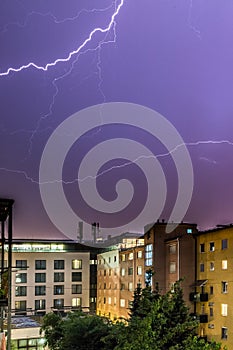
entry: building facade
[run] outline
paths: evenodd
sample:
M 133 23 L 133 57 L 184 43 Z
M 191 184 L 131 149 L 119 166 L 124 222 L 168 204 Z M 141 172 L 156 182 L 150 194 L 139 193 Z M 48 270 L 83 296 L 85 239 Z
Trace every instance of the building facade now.
M 229 349 L 233 349 L 233 332 L 231 324 L 233 315 L 233 280 L 232 276 L 233 266 L 233 225 L 224 226 L 198 233 L 196 237 L 197 265 L 196 278 L 196 282 L 193 287 L 190 297 L 195 307 L 196 314 L 200 322 L 199 335 L 209 340 L 213 339 L 218 342 L 222 342 Z

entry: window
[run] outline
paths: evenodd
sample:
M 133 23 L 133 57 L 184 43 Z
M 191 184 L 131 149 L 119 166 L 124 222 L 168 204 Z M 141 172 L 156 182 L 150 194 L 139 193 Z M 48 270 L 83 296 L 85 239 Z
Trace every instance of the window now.
M 228 282 L 224 281 L 222 281 L 221 284 L 222 293 L 227 293 L 228 291 Z
M 27 283 L 27 273 L 16 273 L 16 278 L 15 282 L 18 283 Z
M 106 276 L 106 270 L 104 270 L 104 276 Z
M 226 340 L 227 339 L 227 335 L 228 331 L 227 327 L 222 327 L 221 332 L 221 339 L 225 339 Z
M 46 269 L 46 260 L 35 260 L 35 269 L 41 269 L 39 270 Z
M 72 282 L 81 282 L 82 280 L 82 272 L 72 272 Z
M 209 313 L 210 317 L 213 317 L 214 315 L 213 307 L 210 307 L 209 309 Z
M 115 291 L 117 288 L 117 284 L 115 284 L 114 287 Z
M 16 301 L 15 304 L 15 309 L 18 310 L 22 311 L 26 311 L 26 301 Z
M 117 260 L 117 257 L 115 255 L 114 257 L 114 262 L 118 261 Z
M 106 297 L 103 298 L 103 303 L 106 304 Z
M 125 307 L 125 299 L 120 299 L 120 307 Z
M 192 228 L 189 228 L 185 231 L 189 234 L 193 233 L 192 232 Z
M 109 257 L 108 262 L 111 263 L 111 257 Z
M 214 290 L 213 286 L 210 286 L 210 294 L 213 295 L 214 294 Z
M 72 298 L 72 307 L 80 307 L 82 304 L 82 298 L 78 297 L 76 298 Z
M 125 268 L 122 268 L 121 271 L 121 276 L 125 276 Z
M 152 244 L 148 244 L 147 246 L 146 244 L 145 251 L 145 264 L 146 266 L 150 266 L 154 263 L 152 261 L 153 253 L 153 246 Z
M 27 294 L 27 287 L 25 286 L 17 286 L 15 289 L 15 295 L 18 296 L 26 296 Z
M 55 272 L 54 275 L 54 282 L 64 282 L 64 272 Z
M 16 268 L 21 269 L 27 269 L 27 260 L 16 260 Z
M 175 254 L 176 252 L 176 245 L 174 244 L 170 245 L 169 246 L 169 253 L 171 254 Z
M 114 299 L 114 305 L 116 305 L 117 298 L 115 296 Z
M 121 256 L 121 261 L 124 261 L 122 262 L 126 261 L 126 256 L 127 255 L 123 254 Z
M 210 250 L 212 253 L 215 249 L 215 245 L 214 242 L 210 242 L 209 244 L 210 248 Z
M 200 252 L 203 253 L 205 252 L 205 245 L 206 244 L 202 243 L 200 245 Z
M 111 269 L 109 269 L 109 276 L 111 276 Z
M 46 295 L 46 286 L 35 286 L 35 293 L 36 297 L 38 295 Z
M 142 258 L 143 255 L 141 250 L 137 252 L 137 258 Z
M 54 288 L 54 295 L 63 295 L 64 293 L 64 285 L 55 285 Z
M 227 312 L 228 304 L 221 304 L 221 315 L 223 316 L 227 316 Z
M 108 297 L 108 304 L 111 305 L 111 297 Z
M 40 299 L 42 300 L 35 300 L 35 310 L 42 310 L 46 309 L 46 300 L 44 299 Z
M 73 259 L 72 262 L 72 269 L 82 269 L 82 260 L 80 259 Z
M 35 273 L 35 282 L 38 283 L 46 283 L 46 273 Z
M 170 262 L 170 273 L 175 273 L 176 271 L 176 262 Z
M 64 269 L 64 262 L 65 264 L 64 260 L 54 260 L 54 269 L 57 269 L 55 270 L 60 269 Z
M 222 268 L 223 270 L 227 270 L 227 260 L 222 260 Z
M 204 272 L 204 263 L 200 263 L 200 272 Z
M 137 275 L 142 275 L 142 266 L 138 266 L 137 269 Z
M 133 267 L 129 267 L 128 270 L 128 275 L 133 275 Z
M 82 294 L 82 285 L 80 284 L 77 285 L 77 284 L 73 285 L 72 286 L 72 294 Z
M 106 289 L 106 283 L 104 283 L 104 289 Z
M 133 253 L 131 253 L 133 252 L 129 253 L 128 260 L 133 260 Z
M 225 249 L 229 248 L 228 247 L 228 239 L 223 239 L 222 242 L 222 250 Z
M 64 306 L 64 299 L 54 299 L 53 303 L 54 301 L 54 308 L 59 309 L 63 308 Z
M 214 271 L 214 262 L 210 262 L 210 271 Z
M 129 291 L 133 291 L 133 284 L 134 283 L 130 282 L 128 284 L 128 289 Z
M 121 286 L 120 290 L 125 290 L 125 284 L 122 283 Z

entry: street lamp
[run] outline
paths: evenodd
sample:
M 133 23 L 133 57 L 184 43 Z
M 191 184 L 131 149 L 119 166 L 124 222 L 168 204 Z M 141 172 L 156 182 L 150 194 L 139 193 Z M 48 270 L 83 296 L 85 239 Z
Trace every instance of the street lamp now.
M 11 346 L 11 308 L 12 310 L 11 304 L 11 300 L 12 290 L 11 292 L 12 282 L 11 280 L 12 276 L 12 207 L 14 203 L 13 199 L 0 198 L 0 211 L 1 233 L 1 243 L 2 247 L 1 254 L 1 289 L 3 286 L 3 275 L 5 271 L 4 266 L 4 251 L 5 253 L 4 247 L 6 242 L 8 246 L 8 270 L 7 268 L 8 274 L 8 306 L 7 329 L 7 350 L 10 350 Z M 8 231 L 7 240 L 5 237 L 5 226 L 7 226 Z M 1 326 L 3 329 L 3 316 L 1 311 Z

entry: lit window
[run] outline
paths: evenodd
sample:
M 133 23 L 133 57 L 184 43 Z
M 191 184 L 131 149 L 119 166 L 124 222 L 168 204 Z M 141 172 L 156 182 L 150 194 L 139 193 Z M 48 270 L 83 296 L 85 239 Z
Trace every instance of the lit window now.
M 114 305 L 116 305 L 117 298 L 115 296 L 114 299 Z
M 222 268 L 223 270 L 227 270 L 227 260 L 222 260 Z
M 23 301 L 16 301 L 15 304 L 15 309 L 19 311 L 26 311 L 26 305 L 27 305 L 25 300 Z
M 138 266 L 137 269 L 137 275 L 142 275 L 142 266 Z
M 80 307 L 82 303 L 82 299 L 79 297 L 75 298 L 72 298 L 72 307 Z
M 133 291 L 133 284 L 134 283 L 130 282 L 128 284 L 128 289 L 129 291 Z
M 111 297 L 108 297 L 108 304 L 111 305 Z
M 129 257 L 128 258 L 129 260 L 133 260 L 133 253 L 129 253 Z
M 176 271 L 176 263 L 174 262 L 170 262 L 170 273 L 175 273 Z
M 174 244 L 170 245 L 169 246 L 169 250 L 170 254 L 175 254 L 176 252 L 176 245 Z
M 15 289 L 15 295 L 18 296 L 26 296 L 27 294 L 27 287 L 25 286 L 17 286 Z
M 222 293 L 227 293 L 228 291 L 228 282 L 224 281 L 221 282 L 222 289 Z
M 80 259 L 73 259 L 72 262 L 72 269 L 82 269 L 82 260 Z
M 121 257 L 121 261 L 126 261 L 126 257 L 125 254 L 122 254 Z
M 152 244 L 148 244 L 147 246 L 146 244 L 145 251 L 145 265 L 147 266 L 151 266 L 153 263 L 152 259 L 153 257 L 153 246 Z
M 125 268 L 122 268 L 121 271 L 121 276 L 125 276 Z
M 225 249 L 229 248 L 228 247 L 228 239 L 223 239 L 222 242 L 222 250 Z
M 185 231 L 189 234 L 193 233 L 192 232 L 192 229 L 190 228 L 189 228 Z
M 120 307 L 125 307 L 125 299 L 120 299 Z
M 214 271 L 214 262 L 210 262 L 210 271 Z
M 214 242 L 210 242 L 209 246 L 210 244 L 210 251 L 213 252 L 215 250 L 215 246 Z
M 227 311 L 228 305 L 226 304 L 221 304 L 221 315 L 223 316 L 227 316 Z
M 137 258 L 142 258 L 142 251 L 141 250 L 137 252 Z

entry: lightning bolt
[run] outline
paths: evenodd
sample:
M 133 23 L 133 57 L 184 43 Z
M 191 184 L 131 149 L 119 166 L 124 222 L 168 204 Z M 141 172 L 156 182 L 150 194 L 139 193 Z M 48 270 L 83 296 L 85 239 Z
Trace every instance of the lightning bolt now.
M 119 13 L 124 3 L 124 0 L 121 0 L 114 13 L 113 14 L 109 23 L 105 28 L 98 27 L 94 29 L 93 29 L 89 35 L 78 48 L 70 52 L 67 57 L 61 58 L 59 58 L 52 62 L 46 64 L 46 65 L 42 66 L 35 64 L 37 63 L 31 62 L 29 63 L 21 66 L 17 68 L 11 67 L 6 70 L 7 71 L 1 72 L 0 71 L 0 76 L 6 76 L 13 72 L 17 73 L 29 68 L 34 68 L 38 70 L 47 71 L 49 68 L 54 67 L 59 63 L 65 62 L 69 62 L 71 58 L 75 55 L 79 54 L 82 49 L 92 40 L 93 36 L 97 33 L 105 33 L 109 32 L 111 28 L 114 24 L 115 23 L 115 19 Z
M 204 141 L 200 141 L 184 143 L 180 144 L 175 147 L 170 151 L 161 154 L 155 155 L 143 155 L 139 156 L 132 161 L 125 162 L 124 164 L 119 165 L 115 165 L 107 169 L 95 176 L 89 175 L 83 178 L 77 178 L 71 181 L 65 181 L 61 179 L 57 179 L 46 181 L 41 183 L 38 181 L 29 176 L 28 175 L 25 171 L 21 170 L 16 170 L 4 168 L 0 168 L 0 171 L 3 171 L 11 173 L 15 173 L 24 176 L 26 180 L 27 180 L 38 185 L 42 185 L 58 183 L 62 183 L 66 185 L 71 184 L 73 184 L 79 182 L 83 182 L 87 180 L 88 179 L 96 179 L 101 176 L 112 171 L 112 170 L 120 168 L 123 168 L 133 163 L 137 163 L 139 160 L 144 159 L 156 159 L 163 158 L 169 156 L 178 150 L 179 148 L 184 147 L 192 147 L 200 145 L 209 145 L 207 144 L 216 145 L 223 144 L 231 146 L 233 146 L 233 142 L 232 142 L 228 140 L 202 140 Z M 214 162 L 215 165 L 218 162 Z

